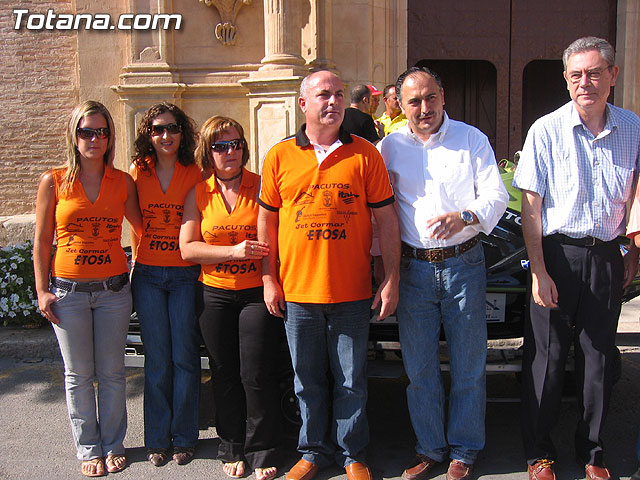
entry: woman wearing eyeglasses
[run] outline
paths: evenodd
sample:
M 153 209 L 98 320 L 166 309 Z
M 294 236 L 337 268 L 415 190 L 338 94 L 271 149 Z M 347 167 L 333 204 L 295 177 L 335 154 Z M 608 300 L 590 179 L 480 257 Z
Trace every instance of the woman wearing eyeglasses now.
M 216 430 L 222 442 L 217 452 L 225 474 L 235 478 L 245 476 L 246 462 L 254 469 L 257 480 L 269 480 L 277 475 L 277 454 L 280 426 L 278 390 L 275 374 L 275 363 L 282 324 L 269 314 L 263 300 L 261 272 L 261 259 L 268 254 L 268 244 L 257 241 L 258 194 L 260 185 L 260 177 L 244 168 L 250 156 L 242 127 L 233 119 L 214 115 L 202 127 L 195 156 L 205 172 L 212 173 L 207 180 L 197 185 L 187 196 L 180 236 L 180 246 L 183 258 L 202 264 L 201 281 L 204 285 L 204 309 L 199 319 L 201 331 L 209 353 L 216 410 Z
M 132 288 L 134 303 L 140 324 L 145 357 L 144 412 L 144 433 L 148 460 L 155 466 L 161 466 L 172 456 L 174 461 L 181 466 L 192 459 L 198 438 L 198 413 L 200 374 L 199 336 L 195 304 L 200 266 L 182 259 L 178 243 L 185 196 L 202 179 L 202 173 L 194 160 L 195 138 L 193 121 L 177 106 L 165 102 L 153 106 L 146 111 L 139 125 L 130 172 L 135 181 L 143 220 L 143 231 L 140 239 L 133 239 L 135 264 L 132 276 Z
M 117 472 L 127 467 L 123 443 L 126 427 L 124 348 L 131 309 L 131 297 L 126 256 L 121 246 L 121 229 L 124 215 L 135 231 L 141 232 L 141 219 L 134 182 L 128 174 L 113 168 L 115 140 L 114 124 L 108 110 L 99 102 L 89 101 L 75 107 L 66 130 L 67 157 L 66 166 L 48 171 L 41 177 L 36 198 L 36 227 L 33 256 L 38 305 L 42 315 L 52 323 L 64 361 L 67 405 L 78 459 L 82 460 L 81 471 L 86 476 L 101 476 L 108 472 Z M 52 262 L 51 256 L 54 237 L 58 243 Z M 97 382 L 97 412 L 96 407 L 96 391 L 93 384 Z

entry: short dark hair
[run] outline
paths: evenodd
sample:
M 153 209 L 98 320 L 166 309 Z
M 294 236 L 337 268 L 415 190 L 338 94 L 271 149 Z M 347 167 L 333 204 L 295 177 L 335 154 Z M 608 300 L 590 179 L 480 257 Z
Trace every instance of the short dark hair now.
M 408 69 L 399 76 L 396 82 L 396 95 L 401 103 L 401 97 L 402 87 L 405 81 L 408 77 L 413 76 L 420 74 L 426 74 L 432 77 L 435 81 L 440 89 L 442 89 L 442 84 L 440 76 L 434 71 L 427 67 L 412 67 Z
M 359 84 L 352 88 L 351 95 L 351 103 L 354 104 L 360 103 L 363 99 L 371 97 L 371 92 L 368 87 L 364 84 Z
M 395 85 L 393 84 L 388 84 L 390 85 L 386 85 L 383 90 L 383 97 L 386 98 L 388 97 L 389 93 L 392 88 L 395 89 Z

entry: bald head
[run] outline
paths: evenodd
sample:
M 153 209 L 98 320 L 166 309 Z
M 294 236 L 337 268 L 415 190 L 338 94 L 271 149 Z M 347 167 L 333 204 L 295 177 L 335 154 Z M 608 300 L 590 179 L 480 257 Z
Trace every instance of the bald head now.
M 300 91 L 299 105 L 305 116 L 308 130 L 327 128 L 333 129 L 337 132 L 342 122 L 344 115 L 344 88 L 342 83 L 338 76 L 331 72 L 327 71 L 319 71 L 308 76 L 301 82 Z

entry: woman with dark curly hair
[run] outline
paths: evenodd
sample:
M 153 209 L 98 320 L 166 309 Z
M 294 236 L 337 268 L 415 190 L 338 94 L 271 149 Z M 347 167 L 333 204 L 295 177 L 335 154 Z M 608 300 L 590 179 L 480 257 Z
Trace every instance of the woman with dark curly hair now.
M 257 241 L 258 195 L 261 177 L 245 168 L 249 155 L 246 139 L 239 123 L 227 117 L 215 116 L 207 120 L 202 127 L 195 156 L 205 172 L 211 172 L 211 177 L 199 184 L 187 195 L 180 240 L 183 258 L 202 264 L 201 281 L 204 285 L 204 308 L 199 320 L 202 334 L 209 353 L 216 414 L 216 429 L 221 441 L 217 456 L 223 463 L 223 471 L 227 476 L 238 478 L 245 475 L 245 461 L 255 470 L 256 480 L 270 480 L 277 475 L 280 424 L 278 387 L 275 378 L 276 357 L 283 327 L 282 321 L 270 315 L 263 300 L 261 260 L 268 252 L 268 244 Z
M 164 102 L 148 108 L 140 123 L 135 142 L 135 152 L 130 170 L 135 182 L 143 218 L 143 230 L 141 238 L 133 240 L 135 265 L 132 276 L 132 290 L 135 308 L 140 322 L 145 358 L 144 413 L 144 433 L 148 460 L 155 466 L 163 466 L 171 453 L 175 462 L 181 465 L 189 462 L 193 456 L 198 437 L 198 407 L 200 378 L 199 335 L 195 307 L 196 291 L 200 266 L 182 259 L 179 248 L 178 239 L 185 196 L 202 178 L 201 170 L 194 162 L 195 135 L 193 122 L 178 106 Z

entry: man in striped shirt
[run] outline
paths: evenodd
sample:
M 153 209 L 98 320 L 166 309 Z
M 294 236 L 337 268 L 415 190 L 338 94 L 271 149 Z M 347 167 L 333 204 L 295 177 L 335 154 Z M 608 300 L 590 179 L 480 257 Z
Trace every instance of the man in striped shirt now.
M 640 119 L 631 112 L 607 103 L 611 87 L 615 85 L 618 74 L 613 47 L 606 40 L 586 36 L 573 42 L 563 53 L 564 75 L 572 101 L 535 122 L 528 133 L 513 184 L 522 190 L 522 225 L 531 270 L 531 295 L 524 335 L 523 382 L 523 436 L 530 480 L 555 480 L 553 469 L 556 452 L 549 434 L 559 415 L 566 358 L 570 345 L 574 344 L 578 407 L 580 416 L 575 435 L 577 460 L 585 465 L 587 480 L 611 479 L 611 475 L 604 463 L 600 436 L 610 399 L 616 332 L 623 288 L 632 281 L 638 266 L 638 250 L 633 246 L 623 259 L 616 238 L 625 233 L 627 203 L 632 197 L 632 189 L 640 161 Z

